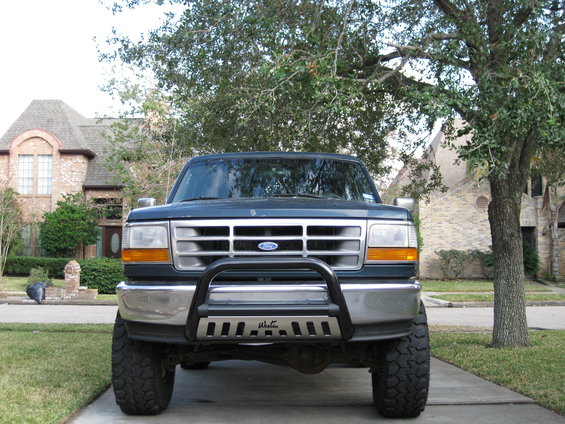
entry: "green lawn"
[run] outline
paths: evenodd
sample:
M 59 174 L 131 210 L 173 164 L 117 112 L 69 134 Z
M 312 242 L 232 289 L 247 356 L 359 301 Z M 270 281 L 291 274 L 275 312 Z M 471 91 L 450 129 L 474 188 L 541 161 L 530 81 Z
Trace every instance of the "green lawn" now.
M 421 283 L 424 291 L 433 292 L 491 292 L 494 290 L 492 281 L 475 281 L 471 280 L 467 281 L 422 281 Z M 527 292 L 548 292 L 552 290 L 537 284 L 526 283 L 525 288 Z
M 110 300 L 118 302 L 117 301 L 117 295 L 115 294 L 98 294 L 96 299 L 99 300 Z
M 486 379 L 532 398 L 541 405 L 565 415 L 565 385 L 563 380 L 565 368 L 565 331 L 549 330 L 530 332 L 533 346 L 526 348 L 514 348 L 494 349 L 487 346 L 491 339 L 491 334 L 461 333 L 430 333 L 432 355 L 473 373 Z
M 93 400 L 111 383 L 111 339 L 112 325 L 34 324 L 0 324 L 0 414 L 0 423 L 61 423 L 76 410 L 83 407 Z
M 2 276 L 0 279 L 0 291 L 25 291 L 27 285 L 28 285 L 27 281 L 27 277 Z M 51 279 L 54 286 L 58 286 L 63 287 L 64 285 L 64 279 Z
M 459 294 L 449 294 L 429 296 L 432 298 L 452 302 L 494 302 L 494 294 L 490 293 L 479 294 L 473 293 L 461 293 Z M 526 301 L 565 301 L 565 294 L 537 294 L 525 293 Z

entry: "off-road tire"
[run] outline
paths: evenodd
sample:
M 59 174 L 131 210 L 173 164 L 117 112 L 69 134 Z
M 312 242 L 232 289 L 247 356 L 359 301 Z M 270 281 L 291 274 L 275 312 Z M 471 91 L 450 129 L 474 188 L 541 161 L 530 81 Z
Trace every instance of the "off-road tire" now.
M 208 368 L 211 362 L 208 361 L 204 362 L 180 361 L 180 365 L 182 369 L 191 370 L 202 370 Z
M 124 413 L 132 415 L 155 415 L 161 413 L 168 405 L 171 398 L 174 382 L 174 370 L 165 369 L 163 362 L 163 345 L 130 340 L 122 318 L 118 313 L 115 323 L 112 347 L 112 381 L 116 402 Z
M 419 416 L 425 407 L 428 394 L 430 370 L 430 353 L 427 320 L 424 306 L 421 302 L 419 313 L 412 325 L 410 334 L 400 339 L 385 343 L 379 347 L 376 370 L 372 374 L 372 381 L 374 405 L 378 411 L 383 417 L 396 418 L 413 418 Z

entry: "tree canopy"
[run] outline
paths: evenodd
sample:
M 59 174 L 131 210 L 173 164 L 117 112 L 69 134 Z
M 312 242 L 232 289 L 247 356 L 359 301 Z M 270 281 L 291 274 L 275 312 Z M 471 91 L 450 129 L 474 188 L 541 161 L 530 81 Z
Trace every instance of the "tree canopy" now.
M 413 134 L 422 128 L 430 128 L 437 119 L 463 118 L 467 126 L 450 134 L 473 133 L 469 143 L 459 148 L 460 158 L 475 166 L 486 166 L 492 197 L 489 212 L 494 253 L 495 283 L 495 306 L 494 345 L 529 345 L 525 312 L 519 214 L 522 189 L 529 176 L 532 157 L 538 148 L 563 142 L 564 75 L 562 40 L 565 27 L 563 3 L 553 0 L 397 0 L 303 1 L 174 0 L 166 22 L 138 43 L 118 35 L 110 41 L 115 50 L 106 56 L 154 73 L 158 88 L 166 92 L 178 121 L 177 136 L 186 142 L 186 151 L 277 150 L 312 150 L 350 152 L 363 159 L 374 173 L 386 171 L 383 160 L 389 152 L 385 137 L 393 131 L 411 153 Z M 114 6 L 114 11 L 137 6 L 148 1 L 128 0 Z

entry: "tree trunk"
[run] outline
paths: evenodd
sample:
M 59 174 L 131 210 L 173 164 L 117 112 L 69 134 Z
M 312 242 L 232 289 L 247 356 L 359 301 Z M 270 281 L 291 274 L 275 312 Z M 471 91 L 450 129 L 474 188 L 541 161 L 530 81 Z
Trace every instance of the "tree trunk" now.
M 559 249 L 558 220 L 558 213 L 557 206 L 555 202 L 557 198 L 557 191 L 556 187 L 548 187 L 549 201 L 548 207 L 550 214 L 549 224 L 551 239 L 551 264 L 550 273 L 555 282 L 560 278 L 559 265 Z
M 525 302 L 523 256 L 520 224 L 521 190 L 516 193 L 516 184 L 507 177 L 491 176 L 489 179 L 492 199 L 488 209 L 493 246 L 494 292 L 494 321 L 492 347 L 504 347 L 508 346 L 517 347 L 530 345 L 530 341 L 527 326 Z

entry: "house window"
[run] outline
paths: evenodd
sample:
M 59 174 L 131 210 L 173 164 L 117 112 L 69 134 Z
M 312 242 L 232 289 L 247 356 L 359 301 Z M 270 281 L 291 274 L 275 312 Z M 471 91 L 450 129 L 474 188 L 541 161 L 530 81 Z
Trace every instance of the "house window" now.
M 37 155 L 37 180 L 36 182 L 35 169 L 35 164 L 36 160 L 34 155 L 18 155 L 18 194 L 31 194 L 36 193 L 42 195 L 48 195 L 52 193 L 53 159 L 53 155 Z
M 32 224 L 25 224 L 22 229 L 22 249 L 21 254 L 24 256 L 31 256 L 33 252 L 32 251 Z
M 543 195 L 543 188 L 542 177 L 539 175 L 535 175 L 531 177 L 531 195 L 532 197 L 541 196 Z
M 53 155 L 38 155 L 38 194 L 52 194 L 52 186 L 53 164 Z
M 18 194 L 33 194 L 34 170 L 34 155 L 19 155 L 18 160 Z

